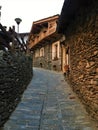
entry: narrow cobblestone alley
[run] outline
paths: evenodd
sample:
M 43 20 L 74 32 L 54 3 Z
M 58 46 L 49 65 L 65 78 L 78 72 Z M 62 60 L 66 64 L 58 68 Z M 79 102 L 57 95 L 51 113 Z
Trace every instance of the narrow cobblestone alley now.
M 32 80 L 28 86 L 27 90 L 24 93 L 21 101 L 14 112 L 12 114 L 10 118 L 6 123 L 2 129 L 3 130 L 96 130 L 94 122 L 91 121 L 86 112 L 83 106 L 80 102 L 79 100 L 65 81 L 62 73 L 59 73 L 42 69 L 34 68 L 34 75 Z

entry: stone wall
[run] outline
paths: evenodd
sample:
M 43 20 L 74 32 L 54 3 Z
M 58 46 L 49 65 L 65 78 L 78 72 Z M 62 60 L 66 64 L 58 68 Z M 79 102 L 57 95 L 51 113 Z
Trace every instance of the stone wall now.
M 69 28 L 69 35 L 66 42 L 66 45 L 69 45 L 70 51 L 70 72 L 69 77 L 71 85 L 73 89 L 78 95 L 83 103 L 84 103 L 87 110 L 93 118 L 97 121 L 98 121 L 98 2 L 96 3 L 94 5 L 94 3 L 88 8 L 86 10 L 82 10 L 82 11 L 75 21 Z
M 34 67 L 38 67 L 50 70 L 59 71 L 61 71 L 61 56 L 60 58 L 56 60 L 52 60 L 52 44 L 48 44 L 44 46 L 44 56 L 40 57 L 41 56 L 35 57 L 35 54 L 36 50 L 34 51 L 33 58 L 33 65 Z M 40 48 L 39 49 L 40 51 Z
M 37 57 L 35 57 L 36 50 L 34 50 L 33 59 L 33 65 L 34 67 L 38 67 L 47 69 L 51 69 L 51 57 L 52 57 L 50 52 L 51 50 L 51 46 L 50 45 L 46 45 L 45 47 L 44 45 L 44 56 L 40 56 L 40 55 Z M 37 52 L 39 50 L 40 52 L 40 48 L 37 48 Z
M 22 94 L 26 88 L 31 79 L 32 75 L 32 60 L 30 56 L 26 56 L 25 54 L 14 53 L 14 54 L 12 53 L 0 51 L 0 127 L 7 121 L 10 115 L 14 110 L 21 99 Z

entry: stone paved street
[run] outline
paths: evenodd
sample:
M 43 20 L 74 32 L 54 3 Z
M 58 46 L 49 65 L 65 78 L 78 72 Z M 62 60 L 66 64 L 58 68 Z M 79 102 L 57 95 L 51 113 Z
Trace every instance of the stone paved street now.
M 23 95 L 22 100 L 19 104 L 16 109 L 12 114 L 10 118 L 6 123 L 4 126 L 5 127 L 0 129 L 1 130 L 98 130 L 98 129 L 94 127 L 97 126 L 91 121 L 86 112 L 83 106 L 80 102 L 79 100 L 65 81 L 62 73 L 59 73 L 51 71 L 35 68 L 34 69 L 34 75 L 32 80 L 28 86 L 27 90 L 25 91 Z

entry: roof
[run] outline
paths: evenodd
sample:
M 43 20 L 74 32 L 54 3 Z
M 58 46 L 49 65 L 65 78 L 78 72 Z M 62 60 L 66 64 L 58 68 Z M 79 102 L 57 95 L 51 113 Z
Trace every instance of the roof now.
M 25 32 L 27 33 L 19 33 L 19 35 L 29 35 L 29 32 Z
M 77 16 L 80 9 L 83 7 L 83 8 L 89 6 L 90 1 L 93 1 L 91 0 L 65 0 L 62 8 L 60 16 L 58 21 L 57 28 L 57 32 L 60 33 L 65 33 L 65 31 L 68 27 L 70 23 L 71 25 L 71 23 L 75 16 Z
M 18 34 L 22 37 L 29 36 L 29 33 L 27 32 L 25 33 L 20 33 Z
M 59 17 L 59 14 L 52 16 L 42 19 L 38 20 L 39 21 L 34 21 L 33 24 L 40 24 L 44 22 L 45 22 L 56 19 Z
M 52 20 L 58 19 L 59 17 L 58 13 L 57 15 L 56 15 L 49 17 L 36 21 L 34 21 L 32 26 L 31 31 L 32 33 L 36 33 L 36 31 L 44 27 L 47 27 L 48 26 L 47 23 Z
M 57 23 L 59 16 L 58 14 L 56 15 L 42 19 L 34 22 L 33 23 L 30 34 L 28 40 L 28 46 L 29 48 L 33 48 L 39 45 L 41 45 L 45 43 L 49 43 L 51 40 L 54 41 L 58 38 L 61 37 L 61 34 L 58 35 L 56 31 Z
M 43 27 L 49 28 L 48 27 L 48 22 L 54 20 L 58 19 L 56 20 L 58 20 L 59 16 L 58 14 L 56 15 L 54 15 L 40 20 L 36 21 L 33 22 L 30 33 L 29 38 L 30 40 L 30 36 L 33 34 L 36 34 L 40 32 Z

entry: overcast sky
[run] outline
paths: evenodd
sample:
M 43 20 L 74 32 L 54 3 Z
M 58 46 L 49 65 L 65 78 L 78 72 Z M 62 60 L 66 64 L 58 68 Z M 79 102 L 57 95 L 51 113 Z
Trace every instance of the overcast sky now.
M 33 22 L 41 19 L 49 17 L 54 15 L 59 14 L 61 13 L 62 5 L 63 7 L 64 0 L 0 0 L 0 5 L 2 6 L 1 13 L 1 20 L 0 20 L 3 25 L 8 27 L 11 26 L 15 25 L 16 27 L 16 32 L 17 30 L 17 25 L 14 19 L 18 17 L 22 19 L 22 21 L 19 26 L 19 29 L 20 33 L 23 32 L 30 32 L 31 27 Z

